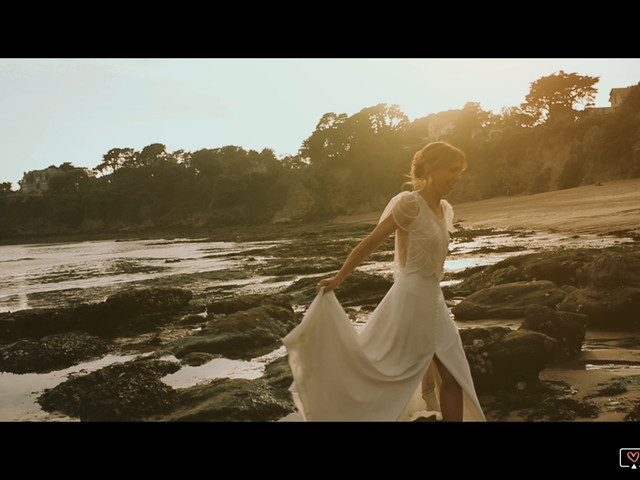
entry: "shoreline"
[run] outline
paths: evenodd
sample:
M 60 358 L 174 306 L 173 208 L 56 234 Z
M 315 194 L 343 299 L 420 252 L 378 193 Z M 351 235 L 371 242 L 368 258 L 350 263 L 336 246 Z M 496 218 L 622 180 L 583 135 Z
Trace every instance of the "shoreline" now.
M 640 178 L 624 180 L 617 180 L 596 185 L 586 185 L 574 188 L 526 195 L 505 196 L 460 203 L 452 202 L 455 216 L 453 222 L 466 229 L 482 229 L 534 231 L 573 234 L 586 234 L 628 236 L 640 241 Z M 0 238 L 0 246 L 10 245 L 115 240 L 143 240 L 163 238 L 203 238 L 223 241 L 236 238 L 269 238 L 275 236 L 292 236 L 309 231 L 378 224 L 381 209 L 372 212 L 340 216 L 321 222 L 269 223 L 258 225 L 240 225 L 196 227 L 184 226 L 116 230 L 99 232 L 54 233 Z

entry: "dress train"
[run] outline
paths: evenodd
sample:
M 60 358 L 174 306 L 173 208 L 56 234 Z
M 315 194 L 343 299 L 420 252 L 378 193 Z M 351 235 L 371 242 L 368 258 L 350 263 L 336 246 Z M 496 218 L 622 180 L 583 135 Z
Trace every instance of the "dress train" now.
M 440 375 L 433 359 L 435 354 L 463 389 L 463 421 L 485 421 L 473 384 L 469 367 L 456 326 L 451 318 L 436 277 L 426 278 L 418 273 L 399 276 L 360 332 L 356 330 L 333 292 L 320 293 L 314 299 L 299 325 L 283 339 L 288 355 L 294 381 L 290 389 L 295 404 L 301 417 L 307 421 L 410 421 L 422 412 L 439 412 Z

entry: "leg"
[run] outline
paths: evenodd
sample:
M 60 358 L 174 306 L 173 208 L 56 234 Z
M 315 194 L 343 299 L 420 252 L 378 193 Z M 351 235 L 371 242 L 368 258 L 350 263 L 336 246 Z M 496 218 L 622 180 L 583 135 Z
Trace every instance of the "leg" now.
M 462 389 L 451 373 L 448 371 L 435 355 L 434 360 L 438 369 L 442 382 L 440 392 L 440 404 L 444 421 L 462 421 L 463 413 L 463 404 Z

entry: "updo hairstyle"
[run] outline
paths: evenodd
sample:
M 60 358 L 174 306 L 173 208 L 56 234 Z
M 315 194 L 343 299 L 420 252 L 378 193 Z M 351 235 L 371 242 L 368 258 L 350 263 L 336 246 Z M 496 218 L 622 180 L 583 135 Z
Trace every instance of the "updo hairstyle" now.
M 463 162 L 463 169 L 467 168 L 467 162 L 465 154 L 459 149 L 445 142 L 437 141 L 428 144 L 423 148 L 415 153 L 411 164 L 410 179 L 407 183 L 411 185 L 415 190 L 419 190 L 423 188 L 427 182 L 427 174 L 434 169 L 449 165 L 461 158 Z

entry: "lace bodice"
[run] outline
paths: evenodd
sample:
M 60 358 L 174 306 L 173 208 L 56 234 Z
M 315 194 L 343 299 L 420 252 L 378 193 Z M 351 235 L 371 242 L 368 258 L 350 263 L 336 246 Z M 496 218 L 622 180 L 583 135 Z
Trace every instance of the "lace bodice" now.
M 410 273 L 418 271 L 427 277 L 434 275 L 441 281 L 444 274 L 444 263 L 448 252 L 449 238 L 449 232 L 454 231 L 453 222 L 453 207 L 445 200 L 440 200 L 444 215 L 442 219 L 438 218 L 429 207 L 423 197 L 416 191 L 411 192 L 405 191 L 392 198 L 385 209 L 380 219 L 380 223 L 391 214 L 399 227 L 395 234 L 395 251 L 393 267 L 394 275 L 401 273 Z

